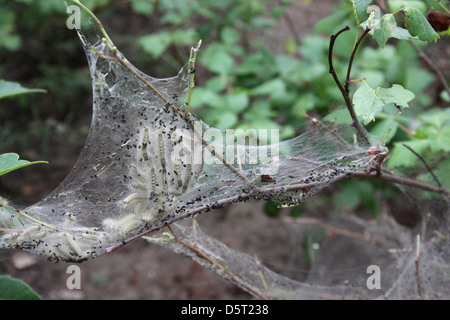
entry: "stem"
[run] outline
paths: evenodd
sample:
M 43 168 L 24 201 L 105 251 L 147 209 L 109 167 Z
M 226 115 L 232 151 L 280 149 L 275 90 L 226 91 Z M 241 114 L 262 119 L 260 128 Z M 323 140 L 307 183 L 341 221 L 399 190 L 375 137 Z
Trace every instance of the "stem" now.
M 44 226 L 53 230 L 58 230 L 55 227 L 41 221 L 25 213 L 21 212 L 17 209 L 11 206 L 7 205 L 1 205 L 0 207 L 4 207 L 5 208 L 13 211 L 18 215 L 23 217 L 38 224 L 42 226 Z M 23 225 L 22 221 L 19 220 L 22 224 Z M 3 229 L 2 231 L 4 231 Z
M 188 243 L 182 240 L 177 236 L 168 224 L 167 227 L 177 242 L 194 252 L 199 256 L 217 268 L 225 273 L 240 286 L 247 289 L 249 291 L 259 298 L 266 300 L 270 299 L 263 295 L 256 289 L 246 283 L 226 268 L 224 264 L 222 265 L 209 256 L 199 248 Z
M 114 47 L 114 45 L 112 41 L 101 23 L 98 18 L 94 15 L 92 11 L 91 11 L 84 5 L 79 1 L 77 0 L 72 0 L 73 2 L 82 8 L 95 20 L 104 36 L 112 47 Z
M 418 292 L 419 298 L 422 299 L 421 285 L 420 278 L 419 266 L 420 258 L 420 236 L 418 233 L 417 238 L 416 257 L 415 261 L 416 269 L 416 277 Z
M 370 143 L 364 129 L 358 120 L 353 108 L 353 105 L 349 95 L 349 89 L 351 69 L 356 51 L 359 45 L 365 36 L 365 35 L 371 30 L 367 28 L 360 37 L 355 45 L 353 49 L 348 67 L 346 81 L 344 87 L 341 83 L 334 69 L 333 62 L 333 55 L 332 55 L 334 44 L 338 36 L 343 32 L 350 30 L 348 26 L 342 29 L 335 35 L 331 35 L 330 40 L 328 59 L 329 61 L 329 71 L 332 75 L 343 96 L 348 110 L 351 116 L 353 122 L 352 124 L 368 147 Z
M 415 156 L 419 158 L 426 168 L 429 171 L 433 178 L 436 182 L 440 189 L 442 189 L 442 186 L 439 180 L 433 172 L 432 170 L 424 158 L 407 145 L 402 143 L 402 145 L 412 152 Z
M 349 93 L 349 89 L 351 72 L 352 67 L 355 55 L 358 48 L 364 38 L 370 30 L 369 28 L 366 28 L 359 38 L 354 47 L 352 51 L 351 56 L 349 62 L 346 79 L 345 86 L 345 90 L 347 93 L 348 94 Z
M 201 40 L 200 40 L 195 48 L 192 47 L 190 52 L 190 56 L 188 62 L 188 73 L 190 74 L 190 78 L 188 91 L 187 106 L 185 112 L 185 117 L 189 117 L 189 111 L 192 92 L 195 82 L 194 84 L 195 72 L 195 67 L 196 57 L 199 50 L 201 44 Z
M 119 63 L 120 63 L 140 80 L 160 98 L 164 101 L 165 105 L 170 107 L 178 114 L 190 124 L 195 134 L 214 156 L 215 156 L 226 166 L 242 180 L 248 184 L 252 188 L 256 188 L 250 181 L 220 155 L 216 152 L 215 148 L 208 143 L 197 130 L 191 121 L 188 121 L 188 114 L 182 112 L 159 91 L 141 75 L 141 73 L 131 66 L 127 59 L 119 52 L 107 34 L 101 23 L 98 19 L 87 7 L 83 5 L 77 0 L 71 0 L 82 7 L 97 23 L 100 29 L 105 37 L 104 41 L 112 52 Z M 194 51 L 198 49 L 202 41 L 200 41 Z M 113 57 L 105 57 L 105 59 L 114 60 Z M 193 62 L 195 63 L 196 52 L 194 52 L 194 57 Z M 101 57 L 105 56 L 97 53 Z M 191 58 L 188 63 L 192 63 Z
M 409 40 L 410 45 L 415 49 L 419 56 L 426 64 L 437 76 L 440 82 L 450 97 L 450 88 L 442 72 L 422 50 L 411 40 Z
M 261 188 L 249 193 L 244 193 L 219 200 L 211 204 L 204 205 L 183 213 L 170 219 L 159 225 L 153 227 L 139 234 L 129 238 L 115 245 L 111 246 L 106 249 L 106 253 L 110 253 L 125 245 L 130 243 L 152 232 L 157 231 L 170 224 L 196 215 L 200 213 L 209 211 L 216 208 L 221 208 L 237 202 L 247 201 L 253 198 L 257 198 L 265 195 L 269 196 L 280 192 L 293 191 L 302 191 L 302 190 L 314 187 L 320 184 L 319 182 L 312 182 L 307 184 L 297 184 L 288 186 Z M 434 192 L 442 194 L 450 199 L 450 191 L 444 188 L 440 188 L 411 179 L 398 176 L 394 174 L 386 173 L 382 175 L 372 174 L 364 172 L 352 172 L 337 177 L 335 181 L 346 180 L 354 178 L 373 179 L 377 179 L 383 181 L 390 182 L 415 188 L 422 190 Z
M 350 144 L 340 136 L 333 130 L 329 128 L 323 123 L 321 121 L 314 117 L 310 117 L 303 109 L 302 111 L 303 115 L 314 125 L 328 132 L 334 136 L 340 142 L 345 146 L 350 146 Z

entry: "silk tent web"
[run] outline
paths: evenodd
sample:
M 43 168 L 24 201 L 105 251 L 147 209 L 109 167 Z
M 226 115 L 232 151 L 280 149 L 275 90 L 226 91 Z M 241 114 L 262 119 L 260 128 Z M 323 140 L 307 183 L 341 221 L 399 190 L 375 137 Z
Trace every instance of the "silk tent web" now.
M 367 169 L 373 165 L 376 155 L 388 151 L 383 147 L 375 154 L 359 141 L 351 127 L 329 130 L 313 125 L 304 133 L 288 141 L 263 144 L 261 138 L 255 143 L 239 143 L 241 136 L 234 136 L 231 140 L 224 132 L 208 126 L 193 114 L 186 111 L 186 102 L 191 86 L 192 70 L 188 62 L 174 78 L 158 79 L 147 75 L 135 68 L 117 49 L 101 29 L 95 27 L 96 43 L 90 42 L 80 30 L 78 31 L 89 65 L 93 91 L 93 115 L 89 135 L 79 158 L 66 179 L 48 196 L 32 206 L 19 210 L 7 205 L 0 207 L 0 247 L 26 250 L 46 257 L 52 261 L 81 262 L 109 252 L 110 248 L 150 230 L 156 230 L 171 223 L 179 238 L 167 237 L 151 237 L 147 239 L 190 257 L 258 297 L 281 298 L 348 297 L 375 296 L 348 287 L 300 283 L 273 272 L 251 257 L 227 247 L 219 241 L 202 232 L 199 226 L 185 226 L 172 222 L 236 202 L 251 200 L 272 200 L 284 206 L 298 204 L 350 173 Z M 411 231 L 404 231 L 392 221 L 383 222 L 383 226 L 374 226 L 352 217 L 343 219 L 357 228 L 373 229 L 369 247 L 380 261 L 385 261 L 387 248 L 411 247 L 414 238 Z M 394 283 L 405 281 L 413 287 L 414 276 L 398 278 L 410 256 L 406 252 L 389 264 L 389 294 L 396 292 Z M 210 258 L 205 260 L 192 248 L 199 248 Z

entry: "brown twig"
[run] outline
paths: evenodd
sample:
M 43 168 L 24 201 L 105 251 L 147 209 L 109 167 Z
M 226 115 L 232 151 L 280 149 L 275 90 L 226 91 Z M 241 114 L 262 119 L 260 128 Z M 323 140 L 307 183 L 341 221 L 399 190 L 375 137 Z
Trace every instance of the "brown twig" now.
M 222 265 L 209 256 L 203 251 L 199 248 L 190 244 L 183 240 L 178 237 L 168 224 L 167 227 L 174 238 L 176 242 L 177 242 L 194 252 L 201 258 L 205 260 L 209 263 L 215 266 L 218 270 L 222 270 L 226 274 L 241 287 L 245 288 L 256 296 L 260 298 L 265 300 L 269 300 L 271 298 L 265 296 L 256 289 L 247 283 L 242 280 L 226 268 L 225 265 Z
M 370 147 L 370 143 L 364 129 L 358 120 L 354 110 L 353 105 L 349 93 L 350 77 L 353 60 L 359 45 L 370 30 L 367 28 L 360 37 L 354 47 L 352 52 L 347 71 L 347 75 L 344 87 L 338 77 L 334 68 L 333 63 L 333 50 L 334 44 L 338 36 L 343 32 L 351 29 L 347 26 L 334 35 L 331 35 L 330 40 L 329 51 L 328 55 L 329 65 L 329 71 L 332 75 L 345 101 L 348 110 L 351 116 L 353 122 L 352 124 L 355 128 L 365 143 Z
M 97 55 L 101 57 L 106 59 L 118 61 L 121 65 L 127 69 L 132 73 L 160 98 L 165 104 L 171 108 L 187 122 L 191 127 L 194 133 L 201 141 L 204 146 L 217 158 L 228 168 L 234 173 L 243 181 L 251 188 L 255 190 L 256 186 L 248 180 L 248 178 L 241 174 L 238 170 L 216 151 L 214 147 L 205 140 L 204 139 L 201 133 L 197 130 L 192 121 L 190 121 L 188 113 L 184 113 L 179 109 L 165 96 L 149 82 L 145 78 L 140 72 L 130 65 L 128 61 L 118 50 L 112 43 L 108 43 L 108 40 L 104 39 L 103 42 L 109 45 L 114 57 L 105 56 L 95 51 Z
M 419 56 L 425 63 L 428 67 L 432 71 L 436 74 L 438 78 L 440 83 L 441 83 L 448 94 L 450 97 L 450 88 L 446 79 L 441 71 L 415 43 L 411 40 L 409 40 L 410 45 L 415 49 Z
M 348 66 L 346 80 L 345 85 L 344 87 L 347 94 L 349 94 L 349 86 L 351 82 L 350 78 L 351 76 L 351 71 L 354 59 L 355 56 L 358 48 L 364 38 L 371 29 L 370 28 L 366 28 L 357 41 L 352 51 Z
M 433 172 L 432 170 L 424 158 L 407 145 L 403 143 L 402 144 L 402 145 L 412 152 L 417 158 L 419 158 L 424 165 L 430 173 L 436 182 L 440 189 L 442 189 L 442 185 L 439 180 Z
M 283 18 L 285 21 L 288 28 L 292 35 L 297 46 L 299 46 L 301 43 L 301 37 L 295 26 L 295 24 L 292 19 L 290 15 L 288 9 L 283 16 Z M 281 1 L 278 2 L 281 4 Z
M 339 135 L 333 130 L 329 128 L 323 123 L 321 121 L 314 117 L 310 117 L 303 109 L 302 111 L 303 115 L 314 125 L 317 126 L 323 130 L 330 133 L 331 134 L 340 142 L 345 146 L 348 147 L 350 144 Z
M 166 226 L 176 222 L 196 215 L 200 213 L 209 211 L 213 209 L 220 208 L 239 202 L 246 201 L 264 196 L 268 196 L 282 192 L 293 191 L 300 191 L 320 185 L 320 182 L 313 182 L 306 184 L 303 183 L 286 186 L 276 186 L 263 188 L 247 193 L 244 192 L 240 194 L 219 200 L 211 204 L 204 205 L 188 211 L 174 217 L 139 234 L 129 238 L 115 245 L 111 246 L 106 249 L 106 253 L 110 253 L 125 245 L 130 243 L 152 232 L 158 231 Z M 411 179 L 387 173 L 380 175 L 363 172 L 353 172 L 336 177 L 336 181 L 354 179 L 352 178 L 371 179 L 375 179 L 407 186 L 427 191 L 439 193 L 444 195 L 450 199 L 450 192 L 444 188 L 440 188 Z

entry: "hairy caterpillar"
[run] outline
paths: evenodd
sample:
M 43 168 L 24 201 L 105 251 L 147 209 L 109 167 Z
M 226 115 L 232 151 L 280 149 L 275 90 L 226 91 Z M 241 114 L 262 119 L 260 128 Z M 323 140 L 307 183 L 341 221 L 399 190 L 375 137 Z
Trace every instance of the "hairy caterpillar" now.
M 187 191 L 190 186 L 194 184 L 203 168 L 202 158 L 199 163 L 194 164 L 194 153 L 189 150 L 183 137 L 174 129 L 163 129 L 158 127 L 158 134 L 152 135 L 155 139 L 151 140 L 149 128 L 144 128 L 138 140 L 135 162 L 130 168 L 130 193 L 122 201 L 122 206 L 126 214 L 118 218 L 108 218 L 103 220 L 103 227 L 124 234 L 138 231 L 153 223 L 157 222 L 169 214 L 175 212 L 181 204 L 178 197 Z

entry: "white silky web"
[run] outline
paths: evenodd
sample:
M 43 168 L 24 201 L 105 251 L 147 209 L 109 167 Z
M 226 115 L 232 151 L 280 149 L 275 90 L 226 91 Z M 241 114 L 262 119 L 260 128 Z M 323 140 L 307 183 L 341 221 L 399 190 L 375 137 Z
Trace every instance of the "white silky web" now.
M 367 167 L 372 158 L 365 149 L 337 138 L 339 132 L 307 133 L 290 141 L 269 145 L 236 145 L 234 140 L 227 144 L 220 132 L 205 125 L 193 115 L 185 116 L 183 103 L 177 101 L 187 92 L 189 74 L 185 67 L 175 78 L 156 79 L 144 74 L 129 64 L 121 63 L 114 58 L 114 52 L 105 40 L 92 45 L 80 34 L 88 59 L 93 87 L 93 116 L 90 132 L 83 150 L 72 171 L 56 190 L 43 200 L 21 211 L 34 220 L 18 216 L 12 211 L 4 208 L 0 242 L 2 247 L 28 250 L 55 260 L 79 262 L 105 253 L 106 248 L 117 244 L 148 229 L 159 226 L 181 215 L 222 206 L 226 203 L 258 198 L 273 199 L 283 204 L 300 202 L 348 172 Z M 301 184 L 306 184 L 302 191 L 287 191 L 290 187 Z M 269 176 L 272 182 L 265 181 L 263 176 Z M 264 154 L 264 162 L 258 156 Z
M 276 142 L 276 135 L 270 137 L 271 143 L 266 145 L 262 135 L 252 143 L 238 144 L 242 136 L 254 137 L 254 133 L 238 132 L 223 132 L 208 126 L 192 114 L 185 116 L 185 96 L 189 88 L 190 68 L 184 67 L 177 76 L 165 79 L 157 79 L 144 74 L 134 67 L 105 40 L 92 45 L 80 34 L 89 64 L 93 90 L 93 117 L 87 141 L 72 171 L 56 190 L 39 202 L 18 212 L 8 206 L 0 206 L 0 247 L 21 249 L 44 256 L 53 261 L 81 262 L 106 253 L 107 249 L 149 230 L 155 230 L 180 219 L 236 202 L 259 199 L 272 200 L 282 205 L 298 204 L 350 173 L 364 170 L 373 165 L 376 155 L 368 153 L 368 147 L 360 144 L 352 128 L 326 129 L 312 125 L 302 134 L 288 141 Z M 278 298 L 342 296 L 344 288 L 327 286 L 312 287 L 274 273 L 247 256 L 228 248 L 218 241 L 196 229 L 194 238 L 193 228 L 177 226 L 180 239 L 198 247 L 224 265 L 248 285 L 244 285 L 209 261 L 201 260 L 197 254 L 176 241 L 164 239 L 151 240 L 193 258 L 253 294 Z M 375 249 L 404 246 L 411 244 L 411 232 L 403 236 L 393 221 L 391 227 L 374 229 Z M 359 228 L 370 228 L 368 224 L 360 222 Z M 357 297 L 359 290 L 355 290 L 350 296 Z

